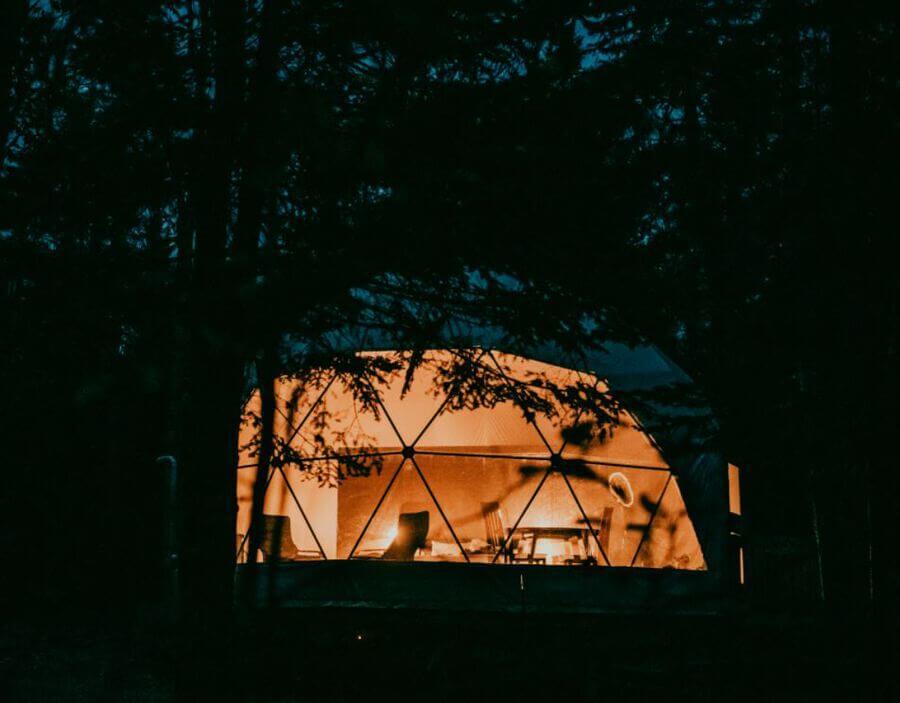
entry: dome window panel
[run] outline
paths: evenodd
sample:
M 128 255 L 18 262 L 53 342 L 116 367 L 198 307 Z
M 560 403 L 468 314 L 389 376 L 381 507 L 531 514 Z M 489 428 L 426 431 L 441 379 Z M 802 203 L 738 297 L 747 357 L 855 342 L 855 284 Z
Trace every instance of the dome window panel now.
M 274 456 L 265 481 L 257 481 L 262 404 L 257 390 L 246 403 L 239 434 L 240 468 L 237 481 L 237 561 L 296 561 L 337 560 L 545 566 L 605 566 L 702 570 L 708 568 L 680 489 L 657 444 L 628 409 L 619 404 L 606 381 L 593 374 L 494 350 L 430 350 L 423 352 L 364 352 L 362 372 L 318 371 L 305 378 L 281 377 L 275 383 Z M 248 554 L 253 490 L 265 489 L 256 555 Z

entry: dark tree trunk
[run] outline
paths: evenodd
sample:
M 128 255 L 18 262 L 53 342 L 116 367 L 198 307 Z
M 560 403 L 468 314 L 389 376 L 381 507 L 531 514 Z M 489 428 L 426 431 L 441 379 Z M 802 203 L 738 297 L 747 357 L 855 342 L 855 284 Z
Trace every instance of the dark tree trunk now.
M 253 593 L 252 577 L 257 553 L 261 543 L 262 531 L 262 518 L 265 495 L 273 455 L 274 419 L 276 410 L 274 385 L 276 372 L 270 354 L 262 353 L 256 364 L 261 401 L 260 405 L 261 423 L 257 463 L 258 467 L 253 489 L 251 508 L 251 521 L 248 536 L 248 561 L 251 578 L 249 592 Z
M 238 213 L 235 225 L 235 257 L 249 272 L 253 271 L 259 249 L 264 203 L 273 186 L 283 155 L 276 159 L 270 136 L 275 132 L 273 125 L 278 108 L 275 98 L 277 61 L 281 41 L 281 0 L 267 0 L 263 6 L 260 21 L 259 41 L 255 69 L 250 78 L 246 108 L 246 121 L 242 135 L 239 158 L 240 186 L 238 196 Z
M 226 694 L 231 689 L 229 676 L 235 644 L 232 640 L 234 545 L 234 525 L 236 512 L 235 477 L 240 406 L 241 370 L 239 361 L 230 353 L 198 340 L 195 335 L 188 375 L 190 391 L 181 428 L 183 438 L 180 493 L 181 517 L 181 649 L 179 664 L 178 694 L 180 700 L 202 700 L 218 683 Z
M 215 91 L 212 113 L 198 135 L 196 169 L 192 175 L 190 207 L 196 229 L 192 276 L 185 302 L 184 348 L 178 352 L 185 366 L 180 429 L 181 606 L 177 693 L 179 700 L 235 699 L 237 678 L 232 675 L 237 649 L 233 637 L 233 607 L 234 529 L 237 504 L 235 486 L 242 384 L 241 317 L 235 275 L 227 260 L 228 229 L 231 218 L 230 181 L 234 162 L 236 127 L 242 102 L 243 32 L 242 6 L 237 3 L 214 3 L 208 6 L 213 46 L 211 50 Z

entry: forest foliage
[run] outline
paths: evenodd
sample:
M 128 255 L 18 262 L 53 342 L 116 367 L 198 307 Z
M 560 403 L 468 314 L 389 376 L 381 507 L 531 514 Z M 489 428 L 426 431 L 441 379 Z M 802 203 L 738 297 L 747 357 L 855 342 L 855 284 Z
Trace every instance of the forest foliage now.
M 896 226 L 890 213 L 896 194 L 897 17 L 869 3 L 799 0 L 623 2 L 502 0 L 449 2 L 302 0 L 210 1 L 10 0 L 0 27 L 0 263 L 7 463 L 15 491 L 5 491 L 2 510 L 33 526 L 26 541 L 3 535 L 16 559 L 32 567 L 40 584 L 61 583 L 71 562 L 47 563 L 47 553 L 77 552 L 79 572 L 112 563 L 134 567 L 122 593 L 141 591 L 145 546 L 157 539 L 152 519 L 155 456 L 172 452 L 183 462 L 192 513 L 197 586 L 227 572 L 236 420 L 249 364 L 262 376 L 277 374 L 277 341 L 289 334 L 314 346 L 335 329 L 364 320 L 424 340 L 448 310 L 505 327 L 513 338 L 580 345 L 651 340 L 696 378 L 721 424 L 723 448 L 747 470 L 749 505 L 758 535 L 820 539 L 826 599 L 840 604 L 889 586 L 890 493 L 897 474 L 874 450 L 894 433 L 888 420 L 897 379 L 898 283 L 890 245 Z M 602 321 L 596 328 L 583 325 L 586 312 Z

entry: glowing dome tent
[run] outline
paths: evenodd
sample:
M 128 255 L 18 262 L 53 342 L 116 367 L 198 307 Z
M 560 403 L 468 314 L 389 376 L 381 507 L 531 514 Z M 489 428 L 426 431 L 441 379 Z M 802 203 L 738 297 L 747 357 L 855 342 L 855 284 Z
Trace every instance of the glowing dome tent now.
M 728 503 L 727 464 L 692 441 L 684 410 L 656 406 L 666 431 L 652 433 L 617 399 L 616 390 L 661 388 L 688 379 L 655 349 L 613 346 L 577 363 L 542 349 L 527 357 L 490 348 L 426 351 L 410 375 L 407 356 L 393 351 L 359 351 L 367 362 L 395 363 L 395 372 L 361 378 L 332 369 L 277 380 L 274 434 L 279 457 L 265 483 L 259 551 L 247 554 L 252 494 L 257 472 L 254 439 L 258 435 L 260 394 L 250 395 L 241 429 L 237 529 L 238 561 L 266 561 L 267 593 L 283 603 L 414 604 L 519 608 L 527 595 L 530 606 L 605 608 L 721 592 L 728 563 L 726 548 Z M 585 408 L 562 401 L 564 390 L 604 399 L 616 420 L 611 429 L 569 442 L 564 429 L 581 425 Z M 479 361 L 480 382 L 501 390 L 480 403 L 471 401 L 472 385 L 444 374 L 455 354 Z

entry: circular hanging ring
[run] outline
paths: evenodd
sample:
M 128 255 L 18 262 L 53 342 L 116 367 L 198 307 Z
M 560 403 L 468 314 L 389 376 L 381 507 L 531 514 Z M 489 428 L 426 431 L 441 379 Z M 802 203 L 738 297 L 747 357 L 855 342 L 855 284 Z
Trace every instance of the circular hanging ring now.
M 625 507 L 630 507 L 634 501 L 634 493 L 630 483 L 626 476 L 619 472 L 614 472 L 609 479 L 609 488 L 612 493 L 618 502 Z

